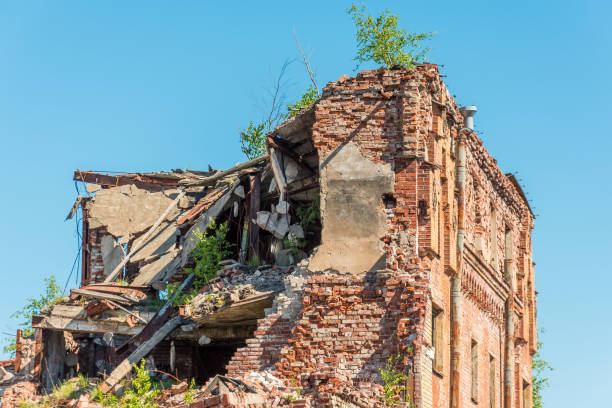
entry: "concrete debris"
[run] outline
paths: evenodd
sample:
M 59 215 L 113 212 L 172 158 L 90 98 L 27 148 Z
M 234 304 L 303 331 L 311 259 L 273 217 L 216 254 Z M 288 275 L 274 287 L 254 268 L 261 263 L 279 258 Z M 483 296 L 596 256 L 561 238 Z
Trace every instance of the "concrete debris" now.
M 307 257 L 307 254 L 303 251 L 298 249 L 292 248 L 282 249 L 276 253 L 276 265 L 283 266 L 295 265 L 296 264 Z
M 94 193 L 102 189 L 102 188 L 99 184 L 91 183 L 87 183 L 85 186 L 87 192 L 90 193 Z
M 198 339 L 198 344 L 202 345 L 202 346 L 210 344 L 212 340 L 208 337 L 204 335 Z
M 134 236 L 145 231 L 153 224 L 172 202 L 178 193 L 176 189 L 152 192 L 129 184 L 99 191 L 94 198 L 87 202 L 89 229 L 104 227 L 114 237 Z M 179 211 L 178 207 L 172 212 L 165 218 L 170 221 L 176 218 Z
M 6 370 L 4 367 L 0 366 L 0 385 L 2 384 L 6 384 L 11 382 L 15 376 L 14 374 Z
M 234 194 L 239 197 L 243 199 L 245 199 L 246 195 L 245 194 L 245 190 L 243 186 L 241 185 L 240 185 L 234 190 Z
M 289 204 L 287 201 L 280 201 L 276 204 L 275 208 L 276 212 L 277 212 L 280 214 L 287 214 L 289 210 L 290 205 Z
M 276 239 L 283 239 L 289 230 L 289 222 L 288 215 L 284 214 L 280 214 L 276 212 L 260 211 L 257 214 L 257 219 L 253 221 L 261 228 L 272 233 Z
M 299 224 L 294 224 L 289 226 L 289 233 L 294 237 L 298 239 L 304 239 L 305 237 L 304 231 L 302 226 Z

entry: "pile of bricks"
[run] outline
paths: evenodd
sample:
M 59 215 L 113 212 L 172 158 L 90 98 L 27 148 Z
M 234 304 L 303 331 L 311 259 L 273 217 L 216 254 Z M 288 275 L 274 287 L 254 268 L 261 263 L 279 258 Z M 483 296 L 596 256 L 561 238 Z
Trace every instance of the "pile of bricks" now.
M 38 384 L 31 381 L 24 380 L 14 383 L 4 390 L 2 397 L 2 408 L 14 408 L 24 403 L 34 403 L 39 401 L 41 397 L 37 392 Z

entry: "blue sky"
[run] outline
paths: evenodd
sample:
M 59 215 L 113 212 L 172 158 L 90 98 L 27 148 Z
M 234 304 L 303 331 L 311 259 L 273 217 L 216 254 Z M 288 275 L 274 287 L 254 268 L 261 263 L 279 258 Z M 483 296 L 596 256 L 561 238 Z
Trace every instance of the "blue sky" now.
M 0 182 L 2 186 L 0 228 L 0 331 L 14 333 L 17 324 L 7 316 L 24 305 L 24 298 L 41 293 L 43 277 L 54 274 L 64 286 L 77 251 L 74 222 L 63 221 L 76 196 L 72 170 L 147 171 L 177 168 L 224 168 L 244 160 L 239 148 L 237 130 L 264 116 L 267 90 L 285 60 L 298 57 L 292 32 L 294 28 L 304 46 L 312 50 L 311 58 L 321 84 L 354 72 L 355 41 L 352 24 L 345 11 L 350 2 L 328 1 L 290 2 L 212 2 L 102 1 L 96 2 L 0 1 Z M 477 104 L 476 128 L 503 171 L 517 171 L 535 210 L 534 253 L 540 327 L 546 327 L 544 355 L 555 368 L 545 398 L 548 407 L 608 406 L 612 364 L 611 267 L 606 256 L 612 249 L 610 208 L 612 161 L 610 79 L 612 36 L 609 22 L 612 6 L 605 1 L 456 2 L 369 1 L 370 11 L 384 6 L 400 16 L 400 25 L 412 31 L 435 31 L 430 57 L 447 77 L 446 82 L 460 104 Z M 289 67 L 285 90 L 288 100 L 296 99 L 309 83 L 299 62 Z

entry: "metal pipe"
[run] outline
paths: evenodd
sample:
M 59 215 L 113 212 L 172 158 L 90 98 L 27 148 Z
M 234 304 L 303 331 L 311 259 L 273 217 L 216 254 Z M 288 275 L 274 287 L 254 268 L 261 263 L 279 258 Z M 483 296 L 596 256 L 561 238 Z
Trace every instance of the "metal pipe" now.
M 460 384 L 461 362 L 461 287 L 464 241 L 464 195 L 466 175 L 466 159 L 465 144 L 460 133 L 458 139 L 456 157 L 457 157 L 456 172 L 457 196 L 458 209 L 457 210 L 458 225 L 457 240 L 457 267 L 455 273 L 451 278 L 451 376 L 450 380 L 451 390 L 451 408 L 460 408 Z
M 464 126 L 471 131 L 475 130 L 474 129 L 474 115 L 475 115 L 477 111 L 477 107 L 475 106 L 465 106 L 459 109 L 464 118 Z
M 513 308 L 513 293 L 511 292 L 506 303 L 506 341 L 505 348 L 504 371 L 504 408 L 513 408 L 513 369 L 512 369 L 514 341 L 514 328 L 513 319 L 514 315 Z

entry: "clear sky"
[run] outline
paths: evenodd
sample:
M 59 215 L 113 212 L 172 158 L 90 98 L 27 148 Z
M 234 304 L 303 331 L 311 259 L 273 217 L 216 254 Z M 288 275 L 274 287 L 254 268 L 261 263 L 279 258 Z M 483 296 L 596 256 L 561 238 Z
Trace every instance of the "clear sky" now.
M 293 27 L 310 55 L 321 85 L 354 72 L 355 34 L 346 10 L 349 1 L 266 2 L 148 1 L 0 1 L 0 231 L 0 330 L 13 334 L 17 325 L 8 315 L 24 305 L 24 298 L 41 293 L 43 277 L 54 274 L 63 287 L 78 249 L 74 221 L 63 221 L 76 196 L 72 170 L 149 171 L 176 168 L 225 168 L 243 160 L 237 130 L 264 116 L 268 88 L 285 60 L 298 57 L 292 31 Z M 372 12 L 383 6 L 400 15 L 400 25 L 412 31 L 436 31 L 429 60 L 438 64 L 459 104 L 477 104 L 476 128 L 503 171 L 517 171 L 537 215 L 534 239 L 539 325 L 545 329 L 543 355 L 555 367 L 545 398 L 547 407 L 610 406 L 609 391 L 612 387 L 612 331 L 611 306 L 612 269 L 608 256 L 612 250 L 611 177 L 612 60 L 611 3 L 603 1 L 452 1 L 405 1 L 367 2 Z M 300 63 L 293 63 L 287 74 L 287 99 L 294 100 L 309 84 Z

